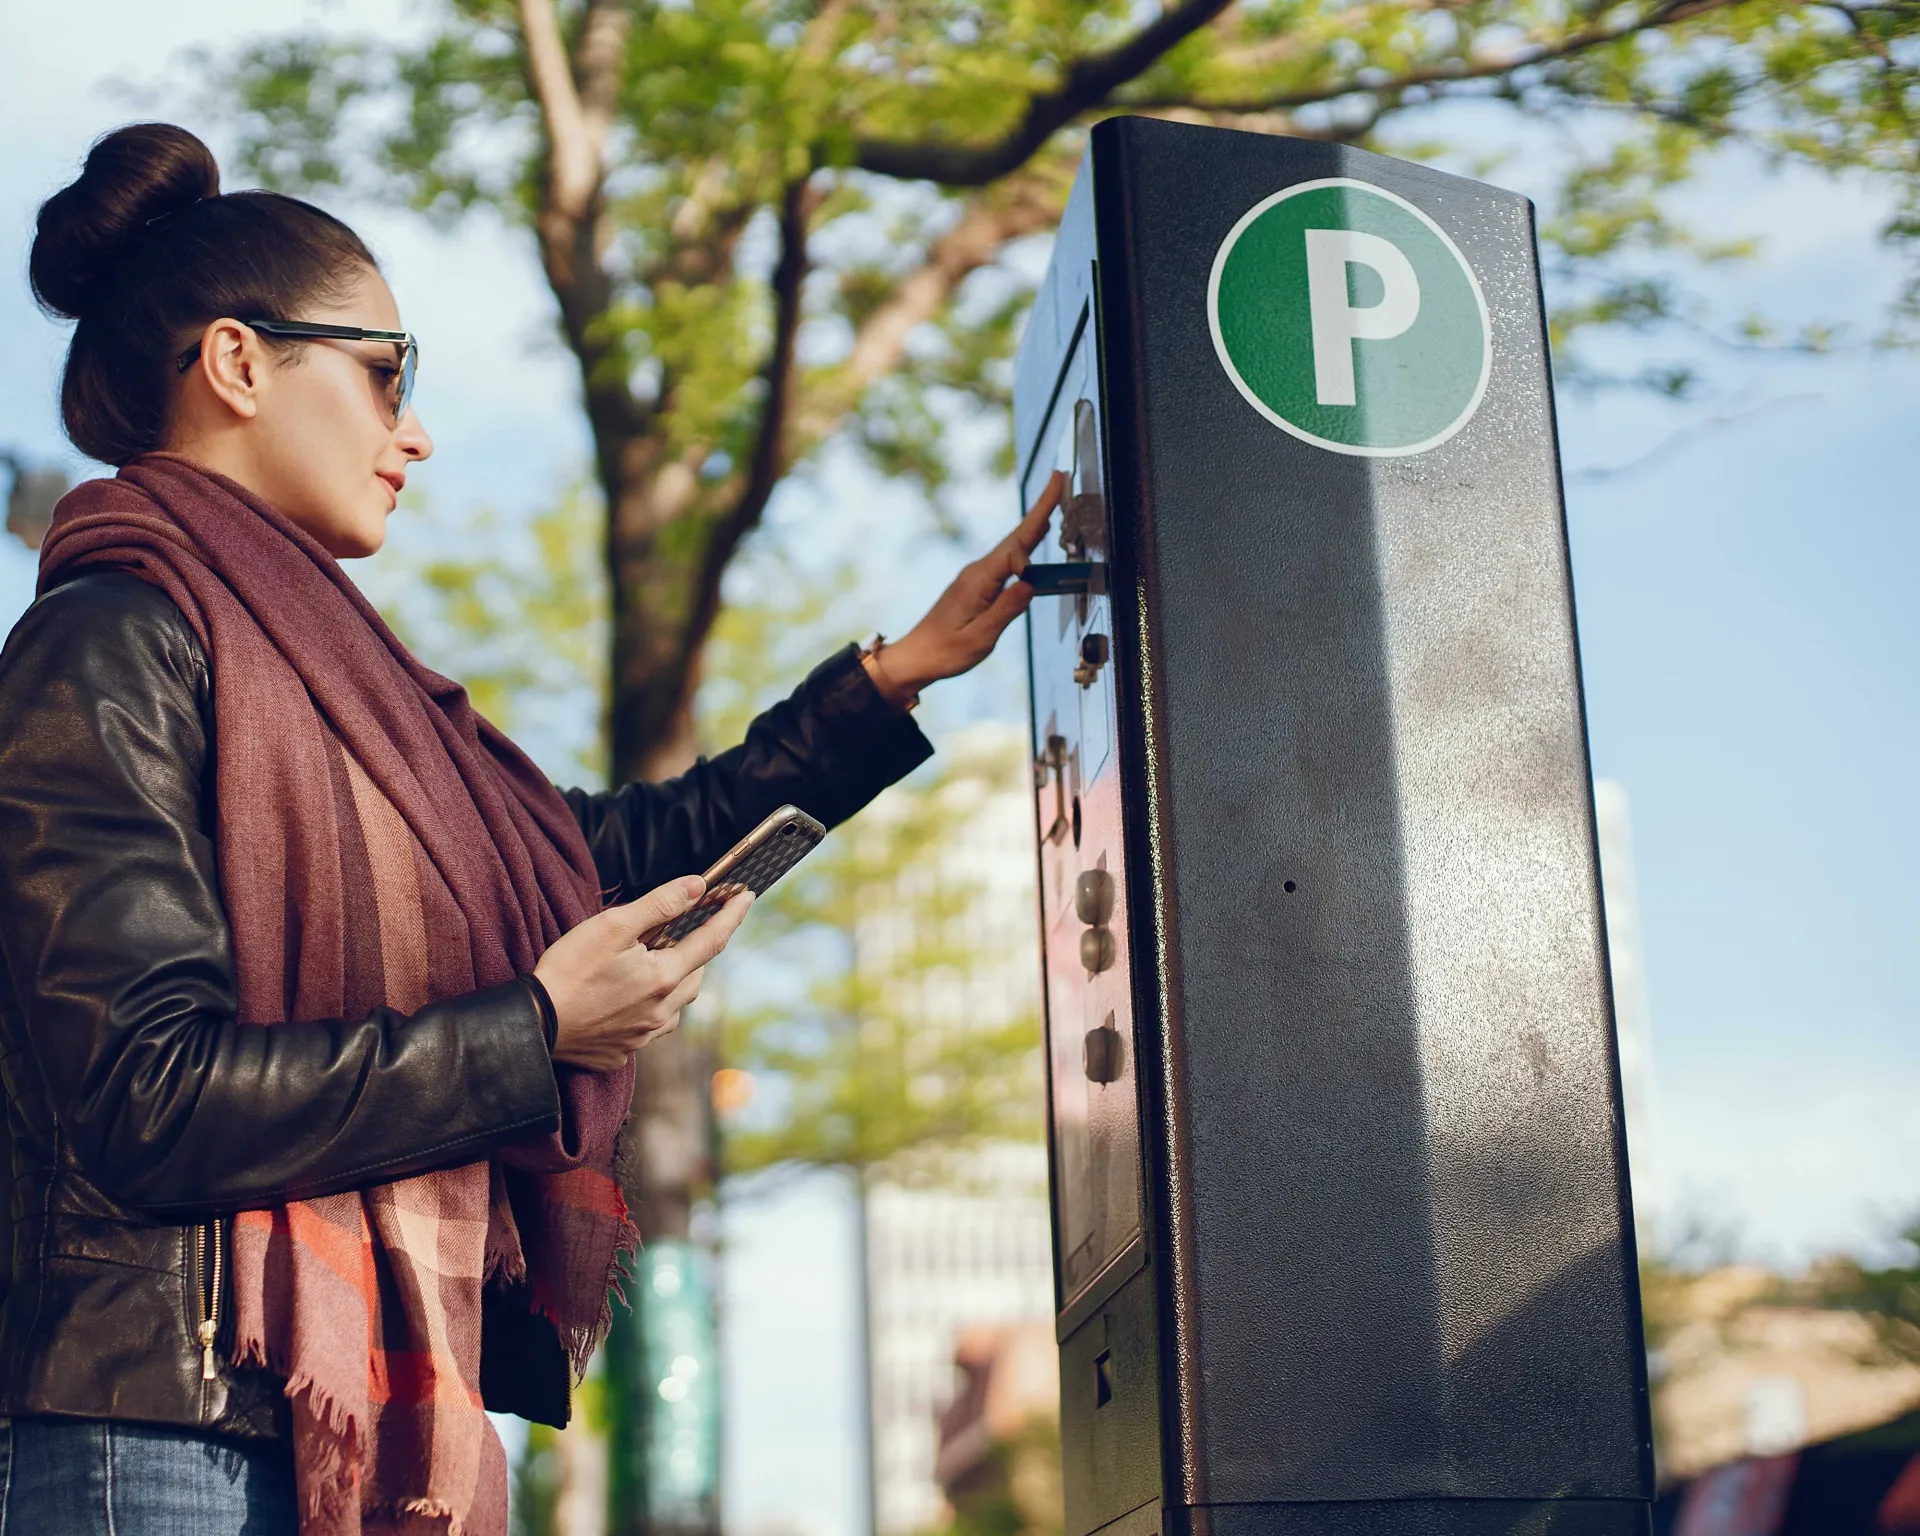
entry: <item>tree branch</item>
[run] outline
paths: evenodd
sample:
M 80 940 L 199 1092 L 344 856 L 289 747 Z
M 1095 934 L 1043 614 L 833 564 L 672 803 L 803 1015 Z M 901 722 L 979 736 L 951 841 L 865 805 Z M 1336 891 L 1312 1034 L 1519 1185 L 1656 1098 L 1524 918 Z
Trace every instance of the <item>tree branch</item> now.
M 691 286 L 718 282 L 729 267 L 737 244 L 760 204 L 752 198 L 742 196 L 724 160 L 714 159 L 701 170 L 667 224 L 667 240 L 657 259 L 648 263 L 640 276 L 649 283 L 668 276 Z
M 794 387 L 796 341 L 803 314 L 803 297 L 808 270 L 807 243 L 811 217 L 821 198 L 804 177 L 787 185 L 782 202 L 780 225 L 780 256 L 771 279 L 775 300 L 774 342 L 762 375 L 766 390 L 764 407 L 744 487 L 707 542 L 695 588 L 696 597 L 687 632 L 687 656 L 695 656 L 719 616 L 721 577 L 741 541 L 758 524 L 773 491 L 789 465 L 789 427 Z
M 1050 184 L 1039 176 L 1025 176 L 1002 183 L 991 197 L 977 198 L 952 230 L 935 243 L 922 266 L 907 276 L 859 327 L 848 356 L 824 386 L 814 389 L 793 423 L 794 442 L 808 446 L 827 437 L 872 384 L 898 367 L 913 329 L 937 317 L 966 276 L 989 263 L 1008 241 L 1049 227 L 1059 216 L 1060 199 Z
M 1755 416 L 1784 406 L 1804 404 L 1823 400 L 1822 394 L 1804 392 L 1736 406 L 1676 429 L 1652 447 L 1624 463 L 1600 464 L 1567 471 L 1567 478 L 1574 481 L 1599 482 L 1634 476 L 1675 451 L 1683 450 L 1694 441 Z
M 1318 17 L 1318 24 L 1287 29 L 1246 43 L 1234 42 L 1224 45 L 1215 57 L 1215 66 L 1222 70 L 1252 71 L 1286 63 L 1325 45 L 1330 24 L 1337 27 L 1339 35 L 1350 36 L 1384 17 L 1400 18 L 1468 9 L 1476 0 L 1363 0 Z
M 605 149 L 615 111 L 630 11 L 624 0 L 590 0 L 572 61 L 567 56 L 553 0 L 517 0 L 526 75 L 548 140 L 545 180 L 535 221 L 545 273 L 560 308 L 563 330 L 581 368 L 583 387 L 600 461 L 601 479 L 611 501 L 618 501 L 625 478 L 619 448 L 645 430 L 650 414 L 634 396 L 624 376 L 609 376 L 610 342 L 596 329 L 613 302 L 613 284 L 602 263 L 610 235 L 602 199 Z
M 1372 81 L 1350 78 L 1307 91 L 1223 101 L 1186 98 L 1123 97 L 1113 104 L 1127 110 L 1152 111 L 1188 108 L 1215 115 L 1239 116 L 1286 111 L 1323 104 L 1347 95 L 1369 94 L 1390 100 L 1422 86 L 1444 86 L 1502 77 L 1528 67 L 1568 59 L 1601 46 L 1740 4 L 1744 0 L 1670 0 L 1616 26 L 1582 29 L 1554 43 L 1478 65 L 1450 64 L 1409 71 L 1400 75 Z
M 594 0 L 588 6 L 576 47 L 573 74 L 578 83 L 586 129 L 592 140 L 597 163 L 603 152 L 618 105 L 622 68 L 632 13 L 628 0 Z
M 992 200 L 980 199 L 859 328 L 851 351 L 826 388 L 813 391 L 804 406 L 795 409 L 796 345 L 808 268 L 806 245 L 811 217 L 821 193 L 803 180 L 788 185 L 781 208 L 781 254 L 772 277 L 775 306 L 774 342 L 764 369 L 765 404 L 751 459 L 737 489 L 726 487 L 732 503 L 709 535 L 694 588 L 696 596 L 684 635 L 687 657 L 695 656 L 720 611 L 720 579 L 742 540 L 758 525 L 775 488 L 798 455 L 829 435 L 871 385 L 898 367 L 909 335 L 919 325 L 936 317 L 968 274 L 989 263 L 1008 240 L 1049 227 L 1058 214 L 1058 198 L 1044 178 L 1029 175 L 997 188 Z
M 1163 11 L 1158 19 L 1120 47 L 1073 61 L 1058 89 L 1029 97 L 1021 123 L 998 141 L 977 145 L 864 140 L 856 148 L 855 163 L 863 169 L 901 179 L 924 179 L 955 187 L 981 187 L 1018 168 L 1042 147 L 1056 131 L 1104 101 L 1114 90 L 1143 73 L 1186 37 L 1204 27 L 1226 9 L 1231 0 L 1184 0 Z
M 851 0 L 826 0 L 806 27 L 799 50 L 799 56 L 811 66 L 827 63 L 835 53 L 842 23 L 851 9 Z
M 557 212 L 576 220 L 586 217 L 603 181 L 602 158 L 617 102 L 620 73 L 631 12 L 621 0 L 591 0 L 583 20 L 576 55 L 569 63 L 553 0 L 517 0 L 529 82 L 541 112 L 549 140 L 548 198 Z
M 553 212 L 572 221 L 582 218 L 600 180 L 597 147 L 591 142 L 584 108 L 567 58 L 552 0 L 517 0 L 528 80 L 539 108 L 548 139 L 546 203 Z

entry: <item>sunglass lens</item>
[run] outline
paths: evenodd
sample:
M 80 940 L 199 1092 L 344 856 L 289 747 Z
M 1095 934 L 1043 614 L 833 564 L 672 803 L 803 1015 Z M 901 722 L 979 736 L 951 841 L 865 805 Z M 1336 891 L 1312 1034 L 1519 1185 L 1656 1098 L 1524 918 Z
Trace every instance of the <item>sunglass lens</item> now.
M 394 405 L 394 417 L 396 425 L 404 418 L 409 408 L 416 378 L 418 354 L 418 345 L 410 345 L 405 348 L 397 384 L 397 395 Z

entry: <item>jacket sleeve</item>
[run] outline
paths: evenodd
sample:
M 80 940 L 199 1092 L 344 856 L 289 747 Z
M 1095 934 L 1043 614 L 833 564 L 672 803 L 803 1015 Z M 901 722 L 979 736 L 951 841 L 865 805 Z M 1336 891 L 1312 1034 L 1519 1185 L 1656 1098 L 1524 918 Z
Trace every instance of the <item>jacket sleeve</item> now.
M 793 694 L 756 718 L 742 744 L 663 783 L 633 782 L 616 791 L 591 794 L 574 789 L 564 792 L 589 841 L 610 901 L 630 901 L 674 876 L 702 872 L 771 812 L 790 802 L 830 827 L 844 821 L 930 756 L 933 749 L 908 713 L 886 702 L 874 685 L 851 645 L 817 667 Z
M 43 597 L 15 628 L 0 661 L 0 945 L 15 1005 L 0 1015 L 25 1038 L 5 1042 L 37 1064 L 78 1167 L 111 1199 L 133 1210 L 173 1218 L 275 1204 L 477 1159 L 499 1144 L 556 1128 L 559 1100 L 532 993 L 517 981 L 402 1014 L 260 1026 L 239 1024 L 230 935 L 220 894 L 211 828 L 210 689 L 205 658 L 180 613 L 163 593 L 129 575 L 84 576 Z

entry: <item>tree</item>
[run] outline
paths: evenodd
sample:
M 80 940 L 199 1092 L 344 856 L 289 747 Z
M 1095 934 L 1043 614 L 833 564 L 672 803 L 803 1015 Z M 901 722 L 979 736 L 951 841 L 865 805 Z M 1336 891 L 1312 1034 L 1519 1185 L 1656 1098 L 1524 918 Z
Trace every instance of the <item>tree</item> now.
M 491 508 L 463 509 L 450 516 L 423 495 L 409 494 L 409 516 L 393 521 L 388 551 L 354 573 L 367 595 L 415 653 L 458 678 L 479 711 L 529 747 L 560 783 L 594 785 L 604 774 L 605 744 L 599 705 L 604 696 L 607 613 L 604 572 L 594 547 L 599 505 L 585 486 L 575 486 L 516 528 Z
M 1735 141 L 1834 170 L 1864 168 L 1904 189 L 1894 237 L 1920 237 L 1916 0 L 1161 0 L 513 0 L 426 0 L 422 27 L 403 39 L 291 35 L 251 44 L 217 70 L 213 101 L 239 111 L 243 170 L 271 185 L 388 199 L 449 223 L 485 209 L 528 233 L 578 369 L 605 518 L 602 548 L 610 581 L 607 734 L 612 779 L 677 770 L 694 752 L 693 700 L 727 569 L 783 479 L 837 436 L 937 495 L 951 472 L 945 424 L 971 407 L 1002 416 L 1025 284 L 1009 253 L 1055 220 L 1087 122 L 1123 110 L 1438 155 L 1446 145 L 1411 142 L 1423 105 L 1480 98 L 1527 124 L 1591 118 L 1599 148 L 1578 150 L 1541 229 L 1567 301 L 1554 325 L 1561 354 L 1581 327 L 1649 327 L 1687 314 L 1684 298 L 1659 272 L 1620 258 L 1669 250 L 1713 259 L 1738 248 L 1691 233 L 1665 206 L 1708 151 Z M 686 1061 L 667 1049 L 645 1054 L 635 1102 L 651 1157 L 637 1215 L 648 1235 L 684 1233 L 697 1146 Z M 1757 321 L 1729 338 L 1747 346 L 1774 342 Z M 1679 391 L 1691 375 L 1666 367 L 1652 381 Z
M 529 232 L 579 372 L 604 507 L 610 593 L 608 739 L 612 779 L 679 769 L 693 756 L 692 701 L 726 570 L 783 477 L 837 433 L 937 492 L 947 475 L 941 407 L 1005 405 L 1008 351 L 1026 292 L 1005 253 L 1051 225 L 1071 177 L 1080 127 L 1121 109 L 1350 142 L 1381 143 L 1397 120 L 1425 103 L 1477 96 L 1541 120 L 1586 111 L 1603 122 L 1600 151 L 1576 161 L 1542 231 L 1573 300 L 1555 325 L 1562 346 L 1580 325 L 1649 326 L 1677 311 L 1670 285 L 1608 259 L 1652 247 L 1726 255 L 1668 217 L 1659 194 L 1683 182 L 1706 149 L 1737 139 L 1829 167 L 1866 167 L 1899 180 L 1908 198 L 1895 235 L 1920 235 L 1915 0 L 1621 0 L 1169 0 L 1157 9 L 1104 0 L 429 0 L 424 31 L 408 40 L 295 35 L 253 43 L 220 70 L 216 101 L 239 104 L 243 166 L 269 184 L 391 199 L 448 222 L 485 208 Z M 639 1101 L 671 1121 L 684 1094 L 665 1054 L 643 1074 Z M 687 1202 L 665 1184 L 642 1229 L 679 1231 Z
M 950 741 L 935 774 L 896 786 L 800 865 L 755 908 L 752 956 L 732 962 L 722 1024 L 724 1071 L 715 1081 L 721 1170 L 749 1197 L 799 1169 L 838 1169 L 851 1177 L 855 1204 L 863 1340 L 874 1338 L 867 1283 L 869 1198 L 878 1185 L 975 1185 L 987 1171 L 967 1154 L 1009 1143 L 1039 1143 L 1044 1125 L 1035 912 L 996 876 L 994 822 L 1009 810 L 1029 825 L 1030 771 L 1022 735 L 984 726 Z M 782 691 L 765 662 L 843 580 L 791 604 L 733 606 L 720 619 L 712 672 L 725 686 L 705 692 L 729 737 L 764 696 Z M 1019 1462 L 1053 1467 L 1057 1507 L 1058 1443 L 1019 1446 Z M 873 1365 L 863 1356 L 870 1458 L 873 1453 Z M 1030 849 L 1015 864 L 1016 880 L 1032 869 Z
M 1834 169 L 1861 167 L 1894 178 L 1907 199 L 1891 234 L 1920 235 L 1920 8 L 1911 0 L 1365 0 L 1167 0 L 1157 8 L 1100 0 L 432 0 L 425 34 L 409 42 L 291 35 L 247 47 L 223 74 L 218 99 L 241 103 L 244 165 L 270 184 L 383 196 L 447 221 L 484 206 L 529 230 L 578 368 L 607 518 L 605 552 L 612 578 L 610 753 L 615 778 L 680 766 L 690 756 L 699 657 L 719 610 L 720 578 L 783 476 L 843 429 L 887 467 L 938 486 L 946 473 L 934 407 L 942 398 L 1004 404 L 1007 350 L 1025 294 L 1000 261 L 1011 243 L 1050 227 L 1072 174 L 1079 127 L 1119 109 L 1355 143 L 1382 144 L 1397 120 L 1425 104 L 1473 96 L 1549 122 L 1588 112 L 1601 126 L 1599 151 L 1576 157 L 1542 231 L 1573 297 L 1556 326 L 1562 344 L 1582 324 L 1646 325 L 1675 314 L 1674 290 L 1643 272 L 1604 275 L 1608 258 L 1654 246 L 1724 256 L 1737 246 L 1698 239 L 1667 215 L 1659 195 L 1687 179 L 1704 151 L 1734 140 Z

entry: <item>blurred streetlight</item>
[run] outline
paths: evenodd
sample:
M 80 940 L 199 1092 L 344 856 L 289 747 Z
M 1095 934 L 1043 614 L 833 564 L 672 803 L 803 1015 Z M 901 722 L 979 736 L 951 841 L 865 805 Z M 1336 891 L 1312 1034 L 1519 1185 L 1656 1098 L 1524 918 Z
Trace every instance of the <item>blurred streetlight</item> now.
M 31 468 L 16 452 L 0 448 L 0 462 L 11 474 L 11 487 L 8 495 L 6 530 L 31 549 L 39 548 L 50 524 L 55 506 L 69 489 L 69 481 L 60 470 Z
M 748 1105 L 754 1096 L 757 1085 L 751 1073 L 738 1068 L 720 1068 L 711 1075 L 711 1097 L 714 1110 L 720 1117 L 729 1117 L 738 1113 Z

